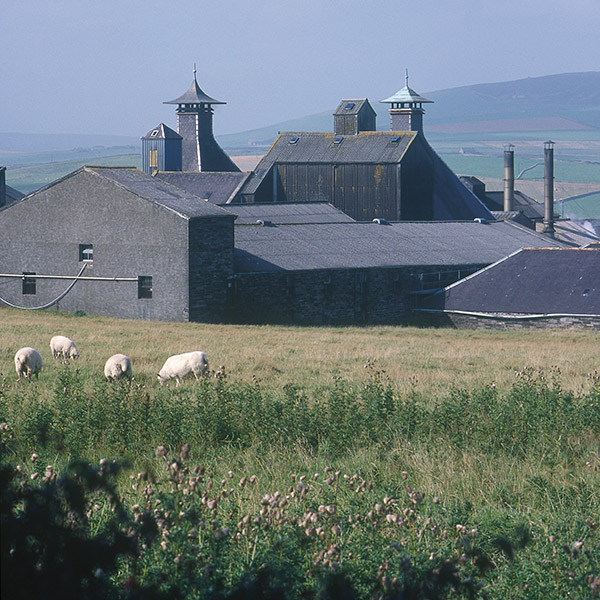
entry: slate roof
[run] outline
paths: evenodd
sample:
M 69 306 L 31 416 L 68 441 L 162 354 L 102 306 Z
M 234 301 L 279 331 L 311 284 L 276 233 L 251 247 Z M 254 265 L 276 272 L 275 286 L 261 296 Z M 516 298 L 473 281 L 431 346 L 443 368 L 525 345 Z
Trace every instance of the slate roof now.
M 250 175 L 250 173 L 236 172 L 231 171 L 227 172 L 189 172 L 159 171 L 152 176 L 177 187 L 200 198 L 205 199 L 214 204 L 227 204 L 233 200 L 243 184 L 244 184 Z
M 6 205 L 11 204 L 23 198 L 26 195 L 14 188 L 8 185 L 5 185 L 5 193 Z
M 273 226 L 243 225 L 235 226 L 235 271 L 240 272 L 262 272 L 329 269 L 442 265 L 488 265 L 522 247 L 535 246 L 563 247 L 561 243 L 509 222 L 478 223 L 473 221 L 455 222 L 401 222 L 385 225 L 374 223 L 345 223 L 278 225 Z
M 600 315 L 600 247 L 586 248 L 553 248 L 523 249 L 458 282 L 447 287 L 424 301 L 424 307 L 429 309 L 509 315 L 513 314 Z
M 194 75 L 194 80 L 188 90 L 182 95 L 174 100 L 163 102 L 165 104 L 198 104 L 202 103 L 209 104 L 226 104 L 226 102 L 216 100 L 205 94 L 199 86 L 197 82 L 195 74 Z
M 524 216 L 530 219 L 543 219 L 544 215 L 544 205 L 523 193 L 516 190 L 514 192 L 514 199 L 513 210 L 522 212 Z M 484 202 L 491 211 L 504 211 L 504 191 L 485 191 L 485 198 Z M 555 213 L 556 217 L 559 214 Z
M 256 224 L 258 220 L 269 221 L 275 224 L 289 224 L 330 223 L 344 223 L 355 222 L 352 218 L 330 204 L 325 202 L 305 202 L 303 203 L 277 203 L 233 204 L 226 205 L 227 210 L 237 215 L 235 225 L 250 224 Z
M 211 203 L 205 201 L 190 193 L 153 177 L 135 168 L 101 167 L 83 167 L 82 169 L 112 182 L 147 200 L 155 202 L 188 218 L 205 217 L 234 217 L 231 213 Z
M 181 135 L 163 123 L 161 123 L 152 129 L 144 136 L 140 139 L 183 139 Z
M 562 241 L 568 242 L 573 245 L 582 246 L 600 240 L 599 236 L 592 232 L 581 224 L 571 220 L 565 219 L 560 219 L 555 221 L 554 220 L 555 237 Z M 544 226 L 543 223 L 536 223 L 536 231 L 542 231 Z
M 342 99 L 333 115 L 357 115 L 361 110 L 366 105 L 372 112 L 376 114 L 373 108 L 369 102 L 367 98 L 352 98 L 348 99 Z
M 509 220 L 518 223 L 523 226 L 534 229 L 533 224 L 530 219 L 524 216 L 521 211 L 491 211 L 494 217 L 499 220 Z

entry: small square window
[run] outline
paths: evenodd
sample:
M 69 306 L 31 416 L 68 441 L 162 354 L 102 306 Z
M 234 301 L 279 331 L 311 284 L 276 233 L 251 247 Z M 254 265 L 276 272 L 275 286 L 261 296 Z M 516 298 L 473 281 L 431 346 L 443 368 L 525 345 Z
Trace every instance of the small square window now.
M 93 262 L 93 244 L 79 244 L 79 261 Z
M 34 272 L 23 272 L 22 287 L 22 295 L 36 295 L 36 279 L 29 276 L 37 274 Z
M 138 299 L 145 298 L 152 298 L 152 276 L 138 276 Z

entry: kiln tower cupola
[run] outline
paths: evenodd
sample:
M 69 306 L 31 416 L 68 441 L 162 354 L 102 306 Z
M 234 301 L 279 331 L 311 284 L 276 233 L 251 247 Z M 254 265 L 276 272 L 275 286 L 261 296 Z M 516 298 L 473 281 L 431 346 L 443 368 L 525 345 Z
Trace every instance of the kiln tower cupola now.
M 423 97 L 408 86 L 408 70 L 405 71 L 405 86 L 400 90 L 390 97 L 381 101 L 381 103 L 389 103 L 390 107 L 389 112 L 392 131 L 423 131 L 423 118 L 424 110 L 422 106 L 425 103 L 432 103 L 433 101 Z
M 182 171 L 240 171 L 215 140 L 213 132 L 213 105 L 227 103 L 215 99 L 204 93 L 197 83 L 195 65 L 194 68 L 194 79 L 187 92 L 175 99 L 164 103 L 177 105 L 177 132 L 182 138 Z

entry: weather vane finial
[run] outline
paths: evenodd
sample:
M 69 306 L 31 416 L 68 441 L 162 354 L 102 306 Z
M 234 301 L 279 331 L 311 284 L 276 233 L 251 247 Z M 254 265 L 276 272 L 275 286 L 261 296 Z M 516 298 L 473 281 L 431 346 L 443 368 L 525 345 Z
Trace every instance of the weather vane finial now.
M 408 86 L 408 68 L 406 68 L 405 71 L 405 84 L 407 88 Z
M 197 71 L 196 68 L 196 63 L 194 63 L 193 74 L 194 74 L 194 78 L 196 81 L 196 75 Z

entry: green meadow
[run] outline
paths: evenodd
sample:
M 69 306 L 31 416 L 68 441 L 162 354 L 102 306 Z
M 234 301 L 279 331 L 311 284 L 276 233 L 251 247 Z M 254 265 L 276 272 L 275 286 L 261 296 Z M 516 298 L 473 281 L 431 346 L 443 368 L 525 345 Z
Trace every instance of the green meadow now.
M 50 575 L 69 566 L 80 597 L 274 598 L 592 598 L 600 585 L 600 361 L 598 332 L 567 330 L 503 332 L 404 327 L 315 328 L 134 322 L 49 312 L 28 313 L 5 309 L 0 312 L 0 426 L 3 484 L 3 580 L 33 597 L 50 581 L 61 589 Z M 169 355 L 195 349 L 208 353 L 211 376 L 161 388 L 155 375 Z M 38 379 L 18 382 L 12 358 L 21 345 L 38 348 L 45 363 Z M 132 357 L 133 381 L 109 384 L 103 378 L 104 360 L 120 351 Z M 50 358 L 49 339 L 59 333 L 75 340 L 81 357 L 70 364 Z M 49 510 L 41 531 L 28 533 L 23 523 Z M 72 554 L 86 543 L 95 549 L 84 562 Z

